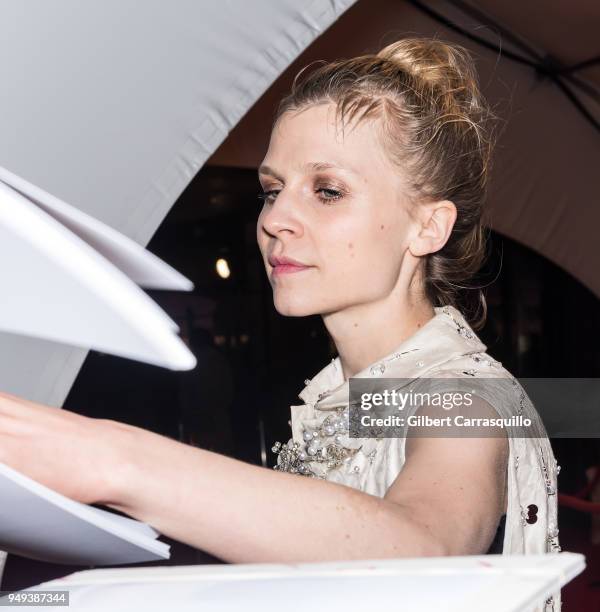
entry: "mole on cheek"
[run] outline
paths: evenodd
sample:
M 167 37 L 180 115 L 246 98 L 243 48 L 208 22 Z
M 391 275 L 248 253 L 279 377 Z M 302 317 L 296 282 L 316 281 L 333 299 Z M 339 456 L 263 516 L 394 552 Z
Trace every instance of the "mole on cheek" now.
M 353 247 L 353 243 L 351 242 L 349 242 L 348 245 L 348 247 L 351 251 L 350 256 L 353 258 L 355 255 L 356 254 L 352 251 Z
M 383 224 L 380 226 L 381 230 L 385 229 L 384 228 L 384 225 Z

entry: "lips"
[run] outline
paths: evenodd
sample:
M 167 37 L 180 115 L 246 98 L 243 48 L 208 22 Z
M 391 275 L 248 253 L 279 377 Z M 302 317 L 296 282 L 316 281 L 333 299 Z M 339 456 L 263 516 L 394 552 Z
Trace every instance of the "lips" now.
M 311 267 L 298 260 L 285 256 L 277 256 L 271 255 L 268 259 L 269 263 L 274 267 L 286 265 L 302 268 Z
M 277 275 L 303 271 L 313 267 L 308 265 L 307 265 L 300 261 L 286 256 L 276 256 L 270 255 L 268 260 L 273 269 L 272 274 Z

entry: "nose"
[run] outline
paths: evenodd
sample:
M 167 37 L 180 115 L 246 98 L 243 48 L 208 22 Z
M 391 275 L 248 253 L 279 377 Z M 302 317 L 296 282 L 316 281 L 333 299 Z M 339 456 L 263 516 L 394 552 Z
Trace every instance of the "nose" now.
M 263 231 L 271 236 L 280 236 L 283 234 L 289 234 L 297 237 L 302 236 L 304 228 L 299 212 L 297 204 L 291 194 L 284 195 L 283 189 L 272 203 L 265 203 L 259 217 L 259 228 Z

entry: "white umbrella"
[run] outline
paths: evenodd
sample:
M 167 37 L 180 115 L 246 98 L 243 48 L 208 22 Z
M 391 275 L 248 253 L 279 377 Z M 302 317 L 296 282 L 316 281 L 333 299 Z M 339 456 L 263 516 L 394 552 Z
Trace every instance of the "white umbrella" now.
M 185 187 L 237 123 L 288 65 L 355 2 L 351 0 L 231 0 L 220 3 L 207 0 L 144 0 L 106 0 L 102 2 L 10 0 L 0 6 L 1 21 L 9 26 L 0 38 L 0 134 L 0 165 L 83 211 L 145 246 Z M 39 338 L 0 332 L 0 390 L 58 407 L 63 402 L 86 355 L 86 349 Z

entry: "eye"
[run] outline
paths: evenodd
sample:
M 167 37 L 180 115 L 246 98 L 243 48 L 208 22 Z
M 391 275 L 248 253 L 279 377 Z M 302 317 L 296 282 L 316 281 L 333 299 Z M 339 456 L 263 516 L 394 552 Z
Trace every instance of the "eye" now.
M 326 195 L 326 197 L 319 196 L 319 200 L 320 200 L 324 203 L 330 203 L 334 201 L 338 200 L 342 198 L 344 194 L 336 189 L 324 188 L 319 188 L 314 191 L 317 193 L 324 192 Z M 262 193 L 258 194 L 258 198 L 266 203 L 271 203 L 279 192 L 279 190 L 270 190 Z
M 316 189 L 317 193 L 322 192 L 328 194 L 326 198 L 319 197 L 320 200 L 326 203 L 338 200 L 343 197 L 343 193 L 335 189 L 321 188 L 317 190 Z
M 263 200 L 265 202 L 270 202 L 271 195 L 278 192 L 275 190 L 269 190 L 258 194 L 258 198 L 259 200 Z

